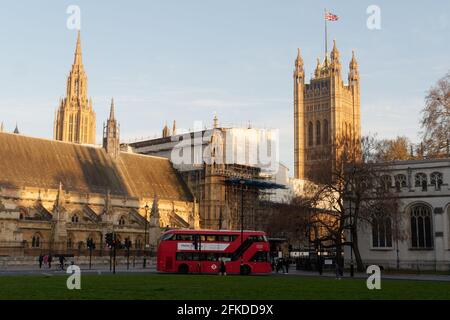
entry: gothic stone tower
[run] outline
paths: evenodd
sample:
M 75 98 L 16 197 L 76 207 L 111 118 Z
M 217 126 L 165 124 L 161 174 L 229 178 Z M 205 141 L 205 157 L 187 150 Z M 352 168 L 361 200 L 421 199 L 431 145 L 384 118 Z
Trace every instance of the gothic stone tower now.
M 120 151 L 120 142 L 119 129 L 119 125 L 115 117 L 115 111 L 114 100 L 112 99 L 109 119 L 107 121 L 106 125 L 103 126 L 103 147 L 109 155 L 110 155 L 114 158 L 118 158 Z
M 360 87 L 358 67 L 354 53 L 349 65 L 348 85 L 344 84 L 341 74 L 341 66 L 339 53 L 335 41 L 330 57 L 326 56 L 322 64 L 319 59 L 313 76 L 309 84 L 305 83 L 305 75 L 302 58 L 299 50 L 295 63 L 294 78 L 294 172 L 296 179 L 305 179 L 320 182 L 324 178 L 331 177 L 331 171 L 336 162 L 336 158 L 339 153 L 337 141 L 343 137 L 350 137 L 356 140 L 360 140 Z
M 54 129 L 54 139 L 64 141 L 83 144 L 95 144 L 95 135 L 96 123 L 95 114 L 92 107 L 92 100 L 87 98 L 87 77 L 85 73 L 82 58 L 80 38 L 79 31 L 76 46 L 74 62 L 67 80 L 67 88 L 66 97 L 60 101 L 60 104 L 55 116 Z

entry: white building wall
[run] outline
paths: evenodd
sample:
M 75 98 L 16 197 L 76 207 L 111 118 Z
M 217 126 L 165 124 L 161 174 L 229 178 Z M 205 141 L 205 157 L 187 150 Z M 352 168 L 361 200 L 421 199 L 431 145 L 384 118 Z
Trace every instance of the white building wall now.
M 397 268 L 397 264 L 401 269 L 432 270 L 450 270 L 450 158 L 441 160 L 401 161 L 388 166 L 387 170 L 392 177 L 398 174 L 406 174 L 409 184 L 398 193 L 401 200 L 401 221 L 400 234 L 404 239 L 397 241 L 394 237 L 391 248 L 374 248 L 372 242 L 372 229 L 371 225 L 362 226 L 358 231 L 359 247 L 364 265 L 376 264 L 381 265 L 385 268 Z M 427 249 L 421 249 L 413 248 L 411 237 L 411 208 L 418 204 L 424 204 L 430 208 L 432 221 L 432 238 L 433 248 Z M 414 178 L 418 172 L 427 174 L 427 190 L 423 192 L 422 187 L 415 187 Z M 443 176 L 443 184 L 438 191 L 430 182 L 430 175 L 434 172 L 441 172 Z M 350 262 L 350 249 L 346 248 L 345 254 L 346 264 Z

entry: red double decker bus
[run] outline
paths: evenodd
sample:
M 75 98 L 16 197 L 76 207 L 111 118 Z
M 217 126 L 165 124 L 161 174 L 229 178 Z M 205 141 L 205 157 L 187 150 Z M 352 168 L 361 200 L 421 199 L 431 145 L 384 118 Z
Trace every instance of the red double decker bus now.
M 241 236 L 241 231 L 176 229 L 167 231 L 162 235 L 157 254 L 157 271 L 162 272 L 195 273 L 218 273 L 222 259 L 225 263 L 227 273 L 239 273 L 243 274 L 258 273 L 266 273 L 271 272 L 271 266 L 269 256 L 269 244 L 264 232 L 258 231 L 243 231 Z

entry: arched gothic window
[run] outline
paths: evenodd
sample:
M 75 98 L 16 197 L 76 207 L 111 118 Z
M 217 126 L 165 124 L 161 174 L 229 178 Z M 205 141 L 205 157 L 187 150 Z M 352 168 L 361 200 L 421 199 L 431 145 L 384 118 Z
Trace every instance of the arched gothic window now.
M 316 144 L 319 145 L 321 144 L 321 125 L 320 121 L 316 121 Z
M 323 144 L 328 144 L 329 142 L 329 133 L 328 122 L 325 118 L 325 120 L 323 120 Z
M 391 189 L 392 183 L 392 179 L 390 175 L 383 175 L 381 178 L 381 185 L 384 191 L 385 190 L 388 191 L 390 187 Z
M 433 247 L 431 211 L 430 208 L 422 204 L 418 204 L 411 208 L 411 244 L 413 248 L 431 248 Z
M 397 191 L 401 191 L 401 188 L 406 188 L 407 186 L 407 180 L 405 175 L 403 174 L 398 174 L 394 176 L 395 182 L 395 186 Z
M 440 190 L 441 186 L 443 183 L 443 177 L 442 173 L 438 172 L 432 172 L 430 176 L 430 184 L 434 186 L 436 190 Z
M 372 246 L 375 248 L 381 248 L 392 247 L 392 220 L 388 217 L 374 217 L 372 220 Z
M 41 245 L 41 238 L 40 234 L 36 233 L 38 234 L 35 234 L 32 238 L 32 248 L 39 248 Z
M 79 222 L 79 218 L 77 214 L 73 214 L 71 219 L 72 223 L 77 223 Z
M 427 177 L 425 173 L 417 173 L 415 176 L 415 187 L 421 187 L 422 189 L 422 191 L 427 191 Z
M 120 217 L 119 221 L 119 225 L 125 225 L 126 222 L 124 217 L 122 217 L 124 216 Z
M 313 145 L 313 124 L 314 123 L 310 122 L 308 124 L 308 145 L 311 146 Z

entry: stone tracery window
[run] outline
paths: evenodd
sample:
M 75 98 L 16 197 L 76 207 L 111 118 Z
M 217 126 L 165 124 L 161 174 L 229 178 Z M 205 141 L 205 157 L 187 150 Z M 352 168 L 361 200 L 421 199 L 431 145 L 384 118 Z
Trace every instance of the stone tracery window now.
M 381 178 L 381 187 L 385 190 L 389 190 L 390 187 L 391 189 L 392 183 L 392 179 L 390 175 L 383 175 Z
M 373 248 L 387 248 L 392 247 L 392 220 L 388 217 L 374 217 L 372 220 L 372 244 Z
M 313 124 L 314 123 L 310 122 L 308 124 L 308 145 L 311 146 L 313 145 Z
M 421 187 L 422 189 L 422 191 L 427 191 L 427 175 L 424 173 L 417 173 L 415 176 L 415 187 Z
M 323 120 L 323 144 L 328 144 L 329 142 L 329 131 L 328 122 L 325 118 L 325 120 Z
M 77 223 L 79 222 L 79 218 L 77 214 L 73 214 L 71 219 L 72 223 Z
M 402 187 L 403 188 L 407 187 L 407 180 L 405 175 L 403 174 L 396 174 L 394 178 L 395 182 L 395 186 L 397 191 L 400 191 Z
M 124 216 L 120 217 L 119 221 L 119 225 L 125 225 L 126 221 L 124 217 L 122 217 Z
M 319 145 L 321 144 L 321 125 L 320 121 L 316 121 L 316 144 Z
M 431 172 L 430 179 L 431 185 L 435 186 L 436 191 L 437 190 L 440 190 L 441 186 L 443 183 L 443 177 L 442 173 L 438 172 L 433 172 L 432 174 Z
M 431 211 L 429 207 L 422 204 L 419 204 L 412 207 L 410 215 L 411 223 L 411 244 L 413 248 L 431 248 L 433 247 Z
M 39 233 L 35 233 L 37 234 L 33 235 L 32 240 L 32 248 L 37 248 L 41 247 L 41 235 Z

